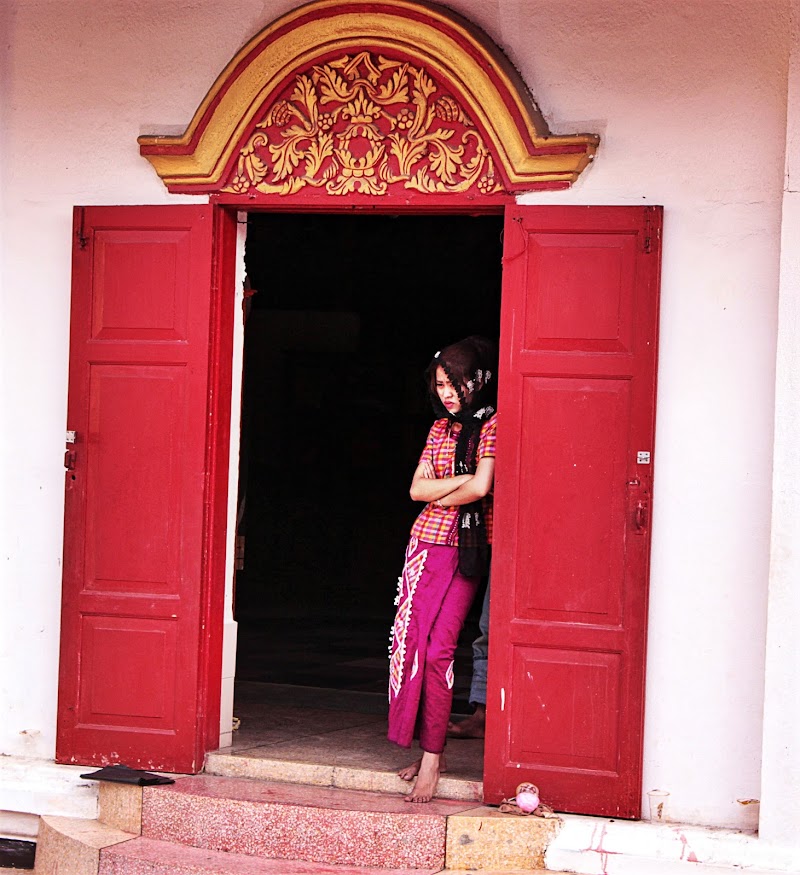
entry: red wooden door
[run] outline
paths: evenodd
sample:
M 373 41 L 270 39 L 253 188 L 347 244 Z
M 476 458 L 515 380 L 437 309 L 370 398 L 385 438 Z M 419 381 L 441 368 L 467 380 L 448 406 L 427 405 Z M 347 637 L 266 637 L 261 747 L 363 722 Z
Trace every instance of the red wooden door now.
M 201 769 L 206 746 L 218 727 L 219 680 L 206 682 L 216 667 L 218 644 L 205 619 L 209 602 L 203 583 L 209 573 L 203 556 L 212 520 L 203 516 L 209 473 L 208 437 L 213 225 L 216 219 L 210 205 L 76 208 L 75 222 L 68 414 L 67 428 L 76 433 L 67 453 L 65 528 L 57 761 L 99 765 L 117 762 L 140 768 L 192 773 Z
M 543 800 L 562 811 L 630 818 L 640 817 L 646 627 L 655 397 L 661 209 L 652 207 L 512 207 L 506 213 L 501 335 L 501 363 L 496 481 L 496 529 L 493 559 L 487 733 L 484 789 L 486 802 L 498 802 L 524 780 L 538 784 Z

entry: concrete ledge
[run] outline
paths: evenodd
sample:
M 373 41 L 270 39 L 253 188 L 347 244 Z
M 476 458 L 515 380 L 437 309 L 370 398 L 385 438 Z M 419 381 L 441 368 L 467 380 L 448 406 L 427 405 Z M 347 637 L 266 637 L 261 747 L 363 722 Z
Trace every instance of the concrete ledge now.
M 242 777 L 307 784 L 314 786 L 333 786 L 333 766 L 268 759 L 259 757 L 233 756 L 210 752 L 206 757 L 204 773 L 214 775 L 228 777 Z
M 755 834 L 732 830 L 706 828 L 680 824 L 658 824 L 569 815 L 563 815 L 564 826 L 551 842 L 545 855 L 545 867 L 550 870 L 567 870 L 584 875 L 640 875 L 643 871 L 651 875 L 680 875 L 687 872 L 687 863 L 692 864 L 689 870 L 697 875 L 715 875 L 733 870 L 747 872 L 751 875 L 783 875 L 800 872 L 800 848 L 777 848 L 760 841 Z
M 136 836 L 95 821 L 53 816 L 41 817 L 34 873 L 38 875 L 56 875 L 67 872 L 71 875 L 98 875 L 100 853 L 103 848 L 135 838 Z
M 474 869 L 446 869 L 439 875 L 531 875 L 532 870 L 527 868 L 520 869 L 516 868 L 504 868 L 500 869 L 481 869 L 479 872 Z M 560 873 L 547 871 L 546 875 L 573 875 L 573 873 L 563 872 Z M 537 870 L 541 875 L 545 875 L 545 870 Z
M 143 787 L 138 785 L 122 784 L 101 781 L 99 788 L 99 812 L 98 819 L 101 823 L 133 835 L 141 835 L 143 792 Z
M 0 810 L 0 837 L 4 838 L 28 841 L 35 840 L 38 832 L 39 820 L 39 815 L 25 813 Z
M 544 868 L 546 848 L 561 827 L 561 820 L 557 818 L 522 817 L 503 814 L 493 808 L 481 807 L 447 817 L 446 864 L 448 870 L 498 870 L 507 871 L 511 869 L 528 870 Z
M 3 756 L 0 760 L 0 811 L 21 812 L 30 815 L 52 815 L 92 819 L 97 816 L 97 783 L 80 779 L 80 773 L 87 771 L 87 767 L 58 765 L 51 761 L 31 758 Z
M 204 773 L 227 777 L 243 777 L 352 790 L 361 790 L 394 794 L 408 792 L 409 785 L 398 777 L 394 771 L 384 771 L 346 766 L 326 765 L 260 757 L 251 757 L 218 753 L 207 753 Z M 436 798 L 481 803 L 482 799 L 482 783 L 450 777 L 444 774 L 439 783 Z

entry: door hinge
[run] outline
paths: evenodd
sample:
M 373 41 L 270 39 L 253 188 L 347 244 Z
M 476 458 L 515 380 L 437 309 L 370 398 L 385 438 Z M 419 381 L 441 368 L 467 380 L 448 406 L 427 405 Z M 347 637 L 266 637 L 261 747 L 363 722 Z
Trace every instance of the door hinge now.
M 79 224 L 76 235 L 80 250 L 85 250 L 89 241 L 85 234 L 85 209 L 81 206 L 79 209 Z
M 642 250 L 644 254 L 651 254 L 652 250 L 654 230 L 652 220 L 653 207 L 647 206 L 645 210 L 644 224 L 642 242 Z

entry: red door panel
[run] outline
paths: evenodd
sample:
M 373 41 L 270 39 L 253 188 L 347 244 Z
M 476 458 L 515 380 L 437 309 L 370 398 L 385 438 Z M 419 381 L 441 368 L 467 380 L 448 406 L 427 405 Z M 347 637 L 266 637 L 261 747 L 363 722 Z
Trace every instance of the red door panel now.
M 502 309 L 495 545 L 493 555 L 487 736 L 484 792 L 487 803 L 511 796 L 521 781 L 534 781 L 549 804 L 562 811 L 633 818 L 640 814 L 644 677 L 658 303 L 660 208 L 590 207 L 514 207 L 507 210 Z
M 212 281 L 213 210 L 210 206 L 184 206 L 80 208 L 76 211 L 72 301 L 68 429 L 76 431 L 66 483 L 65 537 L 57 761 L 96 765 L 117 762 L 140 768 L 193 772 L 202 767 L 206 728 L 205 677 L 209 639 L 201 633 L 204 604 L 204 501 L 208 470 L 207 427 Z

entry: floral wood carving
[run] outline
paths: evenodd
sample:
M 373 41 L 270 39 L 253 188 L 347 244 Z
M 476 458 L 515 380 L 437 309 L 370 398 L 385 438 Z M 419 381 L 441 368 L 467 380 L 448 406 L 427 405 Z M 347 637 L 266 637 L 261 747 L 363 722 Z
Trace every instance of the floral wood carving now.
M 276 99 L 241 150 L 233 173 L 223 191 L 244 195 L 252 189 L 268 194 L 291 195 L 308 186 L 325 189 L 329 195 L 345 195 L 352 192 L 370 195 L 385 195 L 392 184 L 425 193 L 452 193 L 473 190 L 486 195 L 503 190 L 492 158 L 478 130 L 454 98 L 443 90 L 425 70 L 406 62 L 364 52 L 314 66 L 311 71 L 296 76 L 289 95 Z

